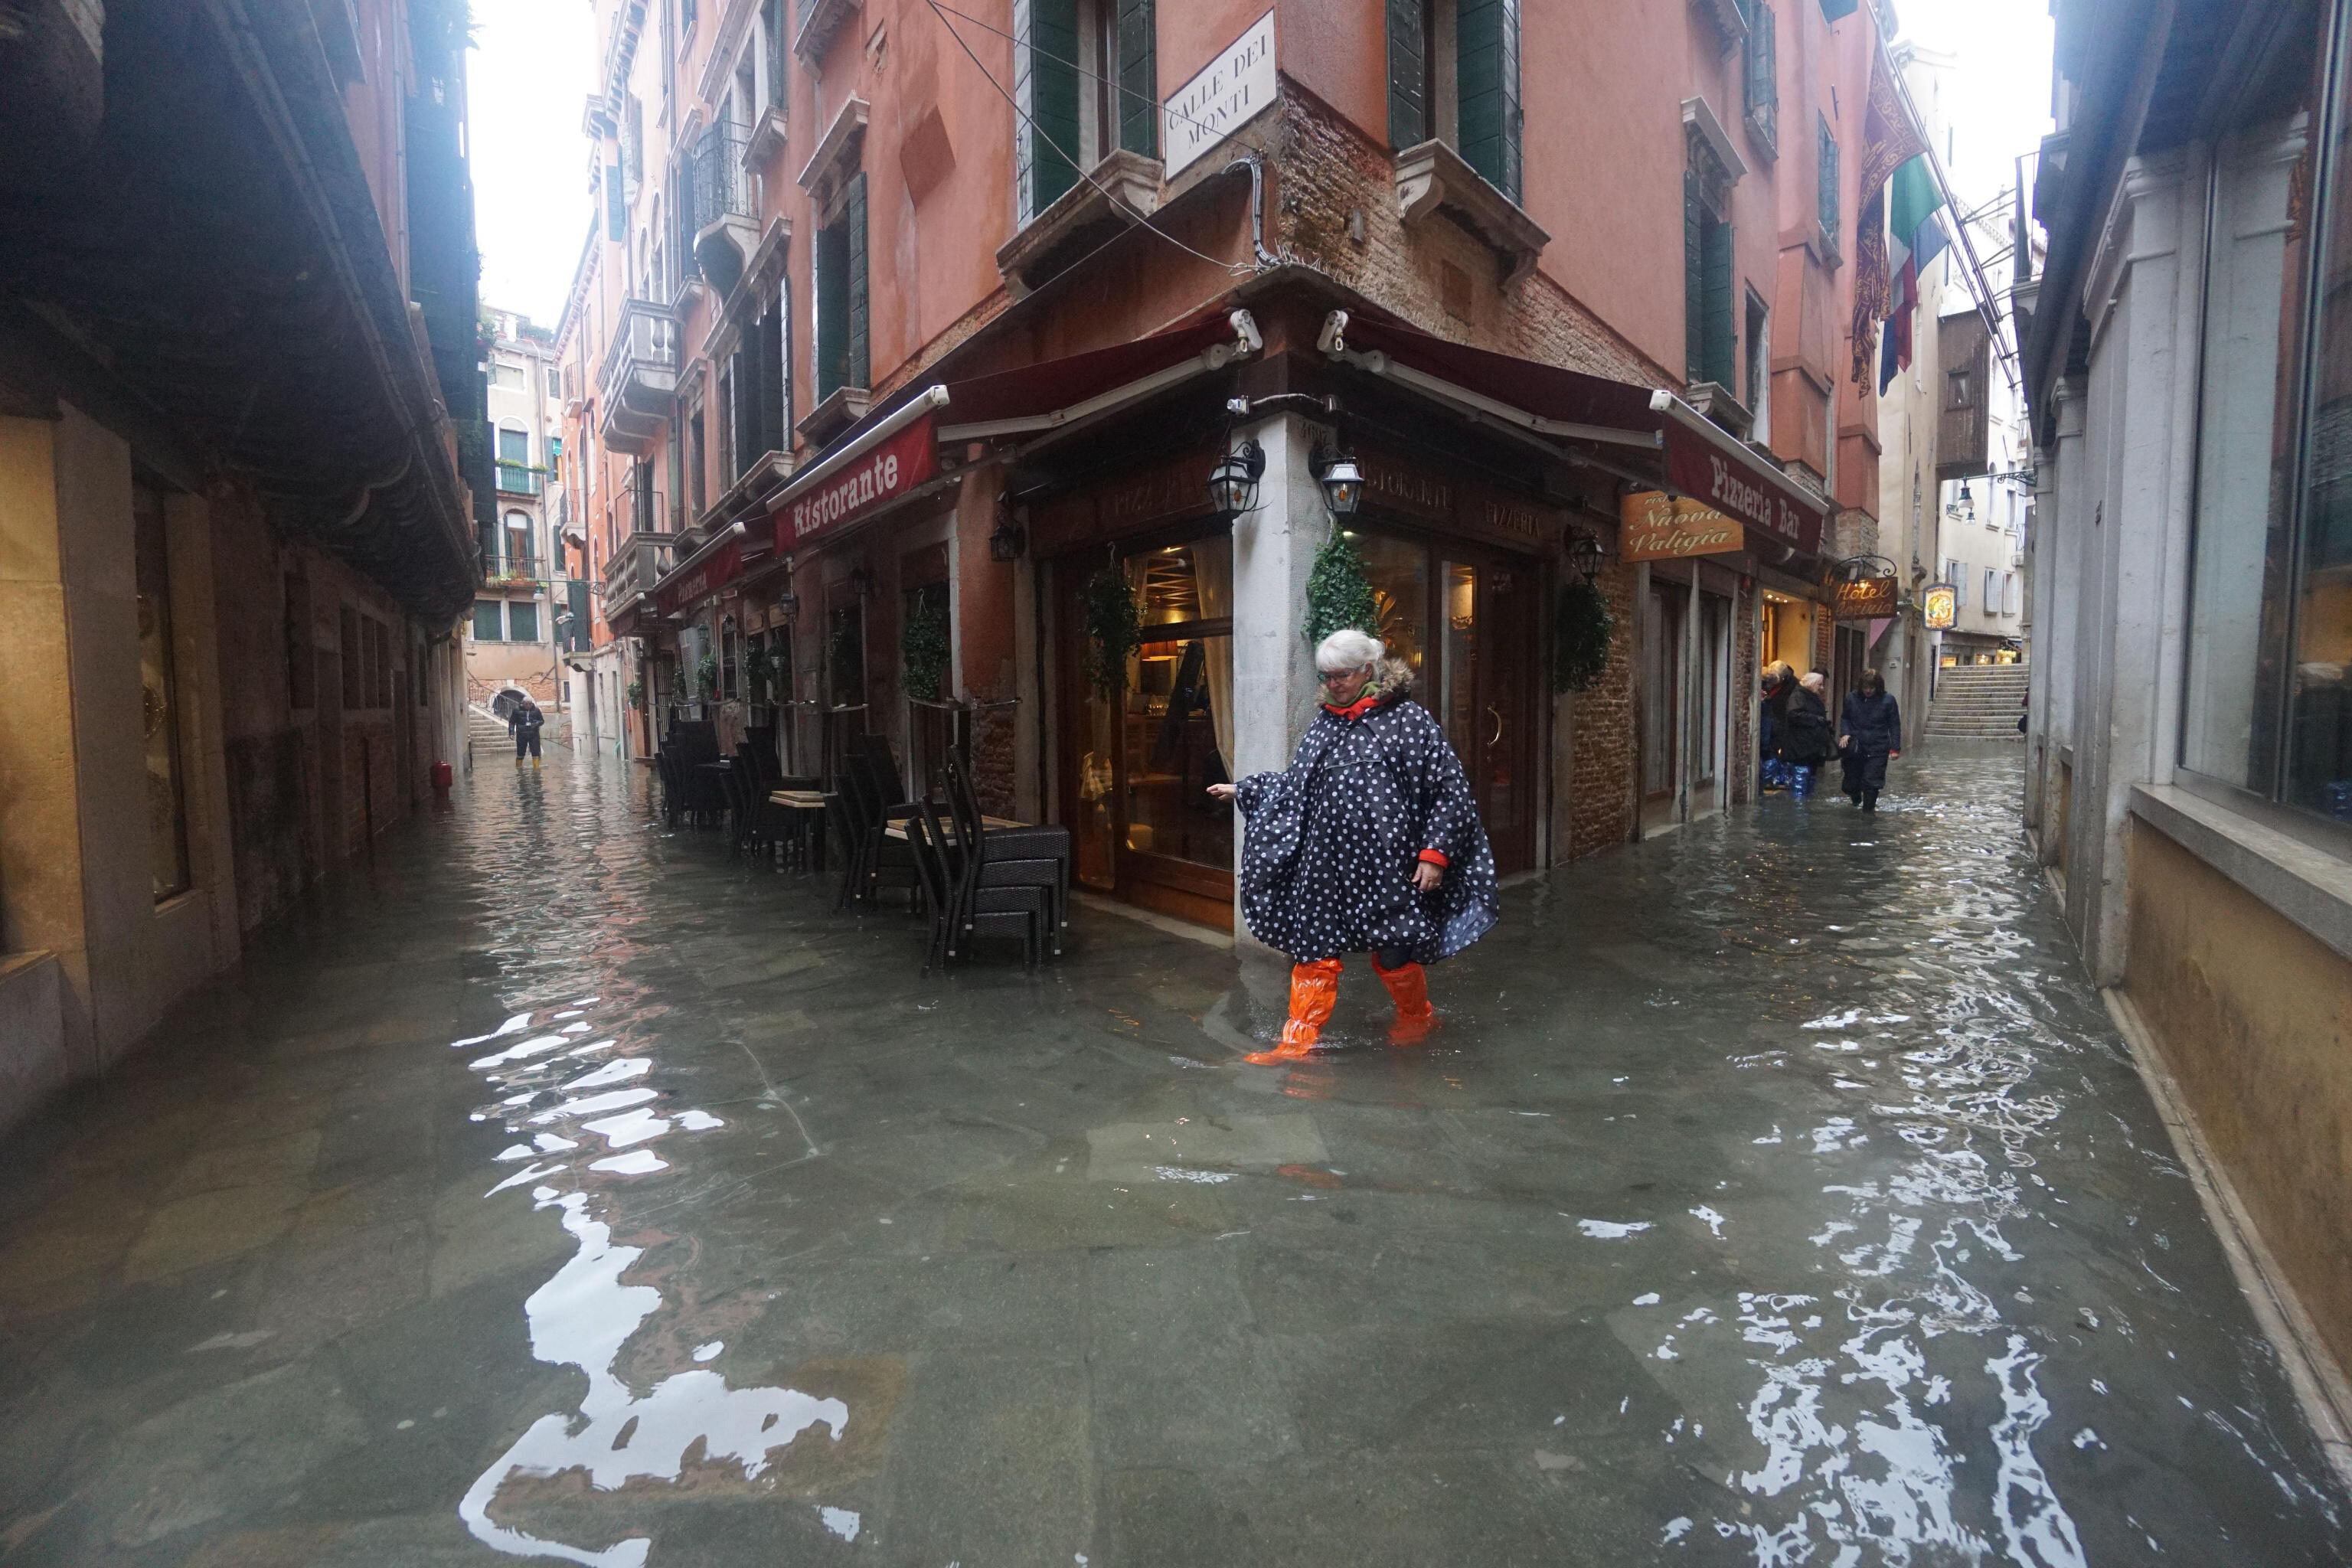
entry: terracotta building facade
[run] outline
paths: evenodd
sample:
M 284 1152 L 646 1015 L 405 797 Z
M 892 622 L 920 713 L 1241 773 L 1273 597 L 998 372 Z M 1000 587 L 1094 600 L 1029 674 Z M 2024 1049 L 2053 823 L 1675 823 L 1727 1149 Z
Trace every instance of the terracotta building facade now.
M 630 701 L 634 753 L 646 756 L 678 722 L 777 746 L 787 772 L 823 775 L 856 735 L 887 736 L 914 788 L 959 743 L 999 810 L 1072 826 L 1089 886 L 1206 924 L 1231 926 L 1235 824 L 1202 786 L 1284 763 L 1315 701 L 1302 600 L 1311 562 L 1335 527 L 1353 535 L 1391 643 L 1465 759 L 1506 872 L 1547 867 L 1751 798 L 1759 662 L 1830 663 L 1829 566 L 1871 548 L 1878 489 L 1874 394 L 1850 375 L 1864 105 L 1885 60 L 1875 13 L 1734 0 L 1607 13 L 1450 0 L 1436 3 L 1016 0 L 958 16 L 897 0 L 599 5 L 603 68 L 585 112 L 600 210 L 558 338 L 604 680 Z M 1624 549 L 1627 508 L 1678 496 L 1731 525 L 1705 555 Z M 1090 617 L 1122 584 L 1145 628 L 1122 672 L 1088 668 Z M 1593 600 L 1607 607 L 1609 656 L 1596 679 L 1556 683 L 1553 653 Z M 1344 456 L 1365 475 L 1360 509 L 1337 517 L 1319 480 Z M 1211 499 L 1211 471 L 1230 459 L 1254 475 L 1250 494 Z

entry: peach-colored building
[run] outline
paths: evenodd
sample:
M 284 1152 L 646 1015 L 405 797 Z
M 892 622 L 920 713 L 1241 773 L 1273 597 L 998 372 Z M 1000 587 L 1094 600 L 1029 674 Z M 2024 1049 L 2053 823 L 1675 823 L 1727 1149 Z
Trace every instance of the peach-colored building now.
M 1299 600 L 1311 559 L 1335 525 L 1350 531 L 1381 605 L 1381 629 L 1463 753 L 1506 870 L 1555 863 L 1751 797 L 1759 662 L 1832 663 L 1825 566 L 1872 548 L 1878 483 L 1874 391 L 1850 374 L 1868 106 L 1884 52 L 1871 6 L 1830 22 L 1813 0 L 1538 9 L 1504 0 L 1001 0 L 943 10 L 903 0 L 599 0 L 601 62 L 585 113 L 600 211 L 559 336 L 591 575 L 600 582 L 597 681 L 632 711 L 633 752 L 773 744 L 787 773 L 824 774 L 856 734 L 886 736 L 913 784 L 959 740 L 1003 810 L 1074 827 L 1085 880 L 1122 897 L 1216 925 L 1232 922 L 1233 828 L 1199 786 L 1283 761 L 1313 700 Z M 1621 517 L 1660 489 L 1704 501 L 1742 526 L 1703 557 L 1621 542 Z M 1109 690 L 1086 678 L 1088 613 L 1108 570 L 1123 575 L 1147 631 Z M 1253 450 L 1261 467 L 1250 506 L 1213 506 L 1206 480 L 1225 453 Z M 1366 473 L 1361 510 L 1335 522 L 1316 479 L 1341 454 Z M 1603 668 L 1553 675 L 1555 650 L 1591 640 L 1607 616 Z

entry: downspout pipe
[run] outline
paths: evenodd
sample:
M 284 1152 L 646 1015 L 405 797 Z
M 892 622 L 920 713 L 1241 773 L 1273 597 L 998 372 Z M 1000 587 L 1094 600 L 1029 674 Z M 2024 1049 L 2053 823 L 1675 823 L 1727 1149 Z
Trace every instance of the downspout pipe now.
M 1246 168 L 1250 176 L 1251 191 L 1251 235 L 1255 262 L 1261 270 L 1280 266 L 1279 258 L 1268 250 L 1264 242 L 1264 175 L 1262 156 L 1253 151 L 1238 154 L 1227 164 L 1224 173 L 1229 174 L 1237 170 Z

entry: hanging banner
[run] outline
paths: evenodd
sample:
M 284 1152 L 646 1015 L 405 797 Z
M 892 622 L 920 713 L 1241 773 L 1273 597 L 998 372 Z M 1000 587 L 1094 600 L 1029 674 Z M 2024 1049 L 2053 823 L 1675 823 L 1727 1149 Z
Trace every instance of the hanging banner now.
M 1922 592 L 1921 603 L 1925 627 L 1932 630 L 1951 628 L 1955 624 L 1957 605 L 1957 591 L 1953 584 L 1935 583 Z
M 935 419 L 928 413 L 786 502 L 774 515 L 775 550 L 788 552 L 877 512 L 928 482 L 937 472 Z
M 1897 598 L 1897 579 L 1892 574 L 1836 581 L 1832 585 L 1834 618 L 1841 621 L 1884 619 L 1895 616 Z
M 1745 547 L 1745 530 L 1739 521 L 1688 498 L 1672 497 L 1662 491 L 1649 491 L 1628 496 L 1621 505 L 1620 558 L 1628 563 L 1675 559 L 1738 552 Z

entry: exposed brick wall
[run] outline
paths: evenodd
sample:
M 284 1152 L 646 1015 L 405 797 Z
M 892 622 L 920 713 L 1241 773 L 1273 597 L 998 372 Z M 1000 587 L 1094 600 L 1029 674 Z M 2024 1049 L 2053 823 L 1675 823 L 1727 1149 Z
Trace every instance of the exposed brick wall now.
M 1572 695 L 1573 735 L 1569 807 L 1570 833 L 1565 854 L 1555 853 L 1555 862 L 1576 858 L 1630 840 L 1634 827 L 1634 772 L 1638 759 L 1634 699 L 1634 616 L 1637 566 L 1612 560 L 1596 578 L 1613 620 L 1608 668 L 1591 689 Z
M 1681 380 L 1647 358 L 1558 284 L 1538 272 L 1507 291 L 1496 288 L 1499 264 L 1495 250 L 1462 226 L 1444 217 L 1407 230 L 1399 214 L 1392 155 L 1297 84 L 1285 78 L 1279 117 L 1269 132 L 1269 247 L 1285 261 L 1311 266 L 1425 329 L 1479 346 L 1621 380 L 1662 384 Z
M 1755 799 L 1759 780 L 1758 733 L 1760 677 L 1758 616 L 1758 588 L 1748 580 L 1734 603 L 1733 703 L 1728 803 L 1744 804 Z

